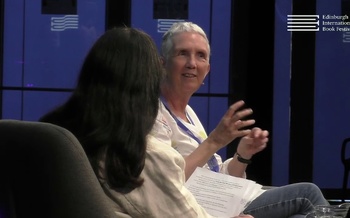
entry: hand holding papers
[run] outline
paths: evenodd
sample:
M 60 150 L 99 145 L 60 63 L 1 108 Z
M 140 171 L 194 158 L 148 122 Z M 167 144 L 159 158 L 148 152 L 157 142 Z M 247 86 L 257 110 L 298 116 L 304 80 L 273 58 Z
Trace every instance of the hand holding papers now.
M 224 174 L 218 173 L 202 168 L 198 167 L 187 181 L 185 185 L 192 193 L 195 197 L 198 203 L 210 214 L 215 217 L 232 217 L 237 216 L 242 213 L 245 208 L 249 205 L 249 203 L 263 192 L 262 186 L 253 181 Z

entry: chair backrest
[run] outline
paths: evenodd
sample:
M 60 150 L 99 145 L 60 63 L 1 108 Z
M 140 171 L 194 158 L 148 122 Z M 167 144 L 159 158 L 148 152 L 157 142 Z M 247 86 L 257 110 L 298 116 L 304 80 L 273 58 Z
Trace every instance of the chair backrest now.
M 345 138 L 342 143 L 341 152 L 341 160 L 344 165 L 346 165 L 346 159 L 349 159 L 350 157 L 346 157 L 346 155 L 347 151 L 346 153 L 347 148 L 346 150 L 347 145 L 350 145 L 350 138 Z
M 119 217 L 114 210 L 112 202 L 104 193 L 84 151 L 81 145 L 71 132 L 58 126 L 46 123 L 14 120 L 0 120 L 0 218 L 21 218 L 25 217 L 66 218 L 104 218 Z

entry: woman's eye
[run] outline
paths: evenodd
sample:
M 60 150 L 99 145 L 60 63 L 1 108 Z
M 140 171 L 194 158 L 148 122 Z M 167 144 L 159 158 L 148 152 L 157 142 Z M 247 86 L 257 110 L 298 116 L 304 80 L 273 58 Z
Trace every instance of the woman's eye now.
M 199 56 L 201 58 L 206 59 L 207 58 L 205 54 L 204 53 L 200 53 Z

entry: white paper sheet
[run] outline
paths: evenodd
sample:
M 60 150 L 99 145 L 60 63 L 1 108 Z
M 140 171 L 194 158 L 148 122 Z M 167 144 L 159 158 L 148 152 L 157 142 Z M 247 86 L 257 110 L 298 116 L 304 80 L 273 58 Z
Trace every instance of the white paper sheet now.
M 238 216 L 249 204 L 257 196 L 263 193 L 262 186 L 251 180 L 235 177 L 229 175 L 218 173 L 202 168 L 198 167 L 187 181 L 185 185 L 192 193 L 195 197 L 198 203 L 210 214 L 215 217 L 231 217 Z

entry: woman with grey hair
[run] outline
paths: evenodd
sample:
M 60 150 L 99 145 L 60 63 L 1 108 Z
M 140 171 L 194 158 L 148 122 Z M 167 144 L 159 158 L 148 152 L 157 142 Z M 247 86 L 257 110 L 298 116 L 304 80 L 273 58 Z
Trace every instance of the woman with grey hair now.
M 239 101 L 230 106 L 215 129 L 208 136 L 194 110 L 188 105 L 193 94 L 199 89 L 210 70 L 210 46 L 206 35 L 202 28 L 191 22 L 180 22 L 175 24 L 164 34 L 161 48 L 163 67 L 166 73 L 165 78 L 161 84 L 161 103 L 156 121 L 151 134 L 175 149 L 183 156 L 186 162 L 185 170 L 186 178 L 189 178 L 197 167 L 204 167 L 210 170 L 238 177 L 246 177 L 246 169 L 254 155 L 264 149 L 268 141 L 268 131 L 257 127 L 247 128 L 255 123 L 254 119 L 242 120 L 253 112 L 250 108 L 242 109 L 244 102 Z M 324 197 L 319 187 L 312 183 L 295 183 L 264 191 L 249 204 L 243 213 L 250 214 L 256 218 L 261 218 L 303 217 L 314 210 L 314 205 L 329 205 L 328 201 Z M 216 152 L 238 137 L 242 137 L 237 147 L 236 153 L 223 163 L 221 158 Z

